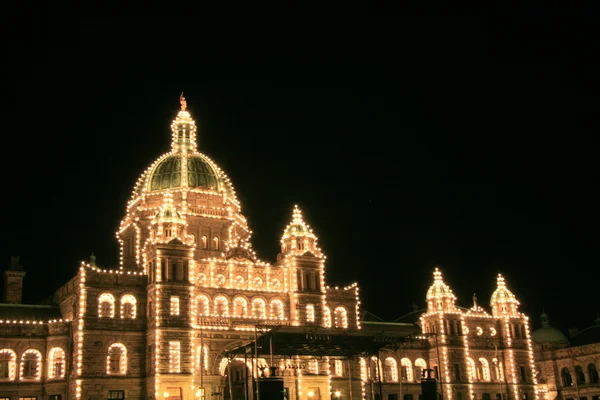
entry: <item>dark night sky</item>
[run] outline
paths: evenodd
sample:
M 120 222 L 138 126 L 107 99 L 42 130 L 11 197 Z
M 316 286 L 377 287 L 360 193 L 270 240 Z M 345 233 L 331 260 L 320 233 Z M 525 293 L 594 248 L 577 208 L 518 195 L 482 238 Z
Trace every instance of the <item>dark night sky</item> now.
M 206 16 L 199 20 L 179 19 L 169 22 L 136 18 L 70 22 L 15 21 L 3 25 L 3 35 L 12 39 L 5 53 L 5 108 L 3 144 L 4 208 L 0 261 L 6 267 L 11 255 L 19 255 L 27 274 L 25 298 L 32 303 L 45 297 L 75 274 L 78 264 L 93 251 L 104 268 L 117 265 L 116 231 L 134 184 L 141 172 L 171 145 L 169 126 L 177 111 L 179 93 L 184 90 L 191 113 L 199 126 L 199 149 L 215 160 L 231 177 L 254 234 L 252 243 L 261 258 L 274 262 L 282 229 L 289 221 L 293 204 L 298 202 L 328 257 L 327 278 L 333 286 L 359 281 L 366 309 L 389 320 L 408 312 L 413 301 L 422 306 L 435 263 L 439 265 L 462 305 L 470 306 L 473 292 L 487 305 L 499 271 L 536 323 L 543 307 L 556 327 L 590 325 L 600 310 L 598 290 L 597 190 L 599 114 L 598 44 L 587 21 L 561 21 L 539 17 L 506 22 L 474 18 L 398 18 L 349 20 L 343 24 L 293 23 L 207 26 Z

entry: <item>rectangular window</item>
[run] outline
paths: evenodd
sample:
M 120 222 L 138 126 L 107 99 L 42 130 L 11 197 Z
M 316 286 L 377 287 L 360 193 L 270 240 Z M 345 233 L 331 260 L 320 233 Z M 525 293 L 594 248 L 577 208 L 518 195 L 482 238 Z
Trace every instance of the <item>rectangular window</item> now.
M 435 379 L 440 379 L 439 370 L 438 366 L 436 366 L 434 367 Z
M 169 373 L 181 373 L 180 366 L 180 341 L 170 341 L 169 344 Z
M 491 400 L 490 398 L 490 394 L 488 393 L 483 393 L 482 396 L 482 400 Z
M 8 378 L 9 376 L 9 360 L 1 360 L 0 363 L 0 378 Z M 0 398 L 0 400 L 4 399 L 2 398 Z
M 521 382 L 527 382 L 526 373 L 525 367 L 524 366 L 520 366 L 520 374 Z
M 314 322 L 315 320 L 315 312 L 314 305 L 310 304 L 306 306 L 307 322 Z
M 51 395 L 49 396 L 49 400 L 62 400 L 62 395 L 58 394 L 59 395 Z
M 411 394 L 405 394 L 404 396 L 404 400 L 413 400 L 413 395 Z
M 388 394 L 388 400 L 396 400 L 398 399 L 398 395 L 396 394 Z
M 123 400 L 125 399 L 124 392 L 123 390 L 109 390 L 108 393 L 108 399 L 111 400 Z
M 454 364 L 453 367 L 454 381 L 459 382 L 461 381 L 460 370 L 460 368 L 458 364 Z
M 9 397 L 0 397 L 0 400 L 11 400 L 11 398 Z
M 180 315 L 180 306 L 179 297 L 175 296 L 171 296 L 170 299 L 170 315 L 172 315 L 176 316 Z

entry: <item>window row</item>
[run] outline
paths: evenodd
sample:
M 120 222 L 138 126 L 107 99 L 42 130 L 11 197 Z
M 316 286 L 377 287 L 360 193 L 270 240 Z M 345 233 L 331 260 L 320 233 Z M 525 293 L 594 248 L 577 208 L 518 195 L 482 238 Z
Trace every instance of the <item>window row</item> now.
M 497 358 L 493 358 L 491 364 L 487 359 L 482 357 L 476 361 L 468 356 L 467 361 L 467 373 L 470 381 L 477 381 L 490 382 L 503 381 L 504 372 L 502 364 Z M 461 381 L 460 368 L 457 363 L 450 368 L 452 377 L 454 381 Z M 525 367 L 521 366 L 519 369 L 521 376 L 521 381 L 526 382 L 527 380 L 525 372 Z
M 265 299 L 258 297 L 248 300 L 242 296 L 236 296 L 231 302 L 226 295 L 218 295 L 211 301 L 207 295 L 202 294 L 196 297 L 195 306 L 195 314 L 199 317 L 213 316 L 222 317 L 231 317 L 285 320 L 285 306 L 282 300 L 278 299 L 272 299 L 268 305 Z
M 332 328 L 332 323 L 337 328 L 348 328 L 348 314 L 346 308 L 342 306 L 339 306 L 334 309 L 334 317 L 332 322 L 331 309 L 327 306 L 323 306 L 323 326 L 328 328 Z M 310 313 L 309 309 L 307 309 L 307 315 Z M 306 306 L 310 307 L 311 305 Z
M 168 259 L 166 258 L 161 260 L 159 267 L 161 271 L 157 271 L 157 267 L 156 262 L 149 262 L 147 267 L 149 278 L 151 282 L 160 281 L 164 282 L 175 281 L 180 281 L 189 282 L 189 261 L 184 259 Z M 156 276 L 158 272 L 161 276 Z
M 422 375 L 422 371 L 427 368 L 427 362 L 422 358 L 415 359 L 414 366 L 409 358 L 402 358 L 400 361 L 400 368 L 399 370 L 397 360 L 393 357 L 389 356 L 382 360 L 379 360 L 379 365 L 377 365 L 377 358 L 373 356 L 370 360 L 362 358 L 360 362 L 361 368 L 361 376 L 365 379 L 372 379 L 379 380 L 379 371 L 383 371 L 383 381 L 388 382 L 398 382 L 400 376 L 403 382 L 420 382 L 420 378 Z
M 42 357 L 41 352 L 35 349 L 29 349 L 23 352 L 18 363 L 16 353 L 10 349 L 0 349 L 0 379 L 13 381 L 17 379 L 22 380 L 40 380 L 42 373 Z M 48 379 L 61 379 L 65 377 L 65 368 L 66 364 L 65 351 L 59 347 L 53 347 L 48 354 L 48 369 L 47 373 Z
M 200 249 L 208 250 L 209 248 L 209 240 L 207 235 L 202 235 L 200 238 L 199 243 L 196 236 L 193 232 L 190 236 L 191 236 L 194 244 L 198 244 Z M 220 240 L 218 236 L 214 236 L 211 241 L 210 249 L 215 250 L 219 250 L 221 249 L 221 245 Z
M 101 318 L 115 318 L 116 310 L 116 301 L 114 296 L 108 292 L 103 292 L 98 298 L 98 316 Z M 137 312 L 137 301 L 136 297 L 130 294 L 126 294 L 121 296 L 119 303 L 120 303 L 119 312 L 121 319 L 135 319 Z
M 588 376 L 589 384 L 595 384 L 600 383 L 599 375 L 597 368 L 594 364 L 590 363 L 587 367 Z M 569 369 L 565 367 L 561 370 L 561 374 L 563 386 L 573 386 L 573 381 L 571 373 Z M 582 385 L 587 383 L 586 378 L 583 367 L 578 364 L 575 368 L 575 374 L 578 385 Z

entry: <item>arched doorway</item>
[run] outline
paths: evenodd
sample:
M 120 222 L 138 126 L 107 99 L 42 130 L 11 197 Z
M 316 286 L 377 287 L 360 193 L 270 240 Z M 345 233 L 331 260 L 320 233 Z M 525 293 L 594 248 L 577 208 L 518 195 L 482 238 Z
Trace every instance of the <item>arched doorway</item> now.
M 243 360 L 233 359 L 226 367 L 224 375 L 224 385 L 223 396 L 224 400 L 244 400 L 246 397 L 246 393 L 248 393 L 248 398 L 253 398 L 252 393 L 252 372 L 248 369 Z M 231 380 L 231 392 L 229 387 L 229 386 Z M 229 375 L 231 369 L 231 378 Z M 232 398 L 230 397 L 230 392 L 232 396 Z

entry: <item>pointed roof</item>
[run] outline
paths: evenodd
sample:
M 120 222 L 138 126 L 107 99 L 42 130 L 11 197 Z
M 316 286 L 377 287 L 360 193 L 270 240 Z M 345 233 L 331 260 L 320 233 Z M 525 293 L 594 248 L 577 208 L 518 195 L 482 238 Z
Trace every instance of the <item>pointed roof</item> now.
M 316 235 L 313 232 L 309 225 L 304 222 L 301 211 L 298 205 L 294 205 L 292 216 L 292 221 L 288 224 L 283 233 L 282 240 L 286 239 L 290 237 L 306 237 L 310 238 L 317 239 Z

